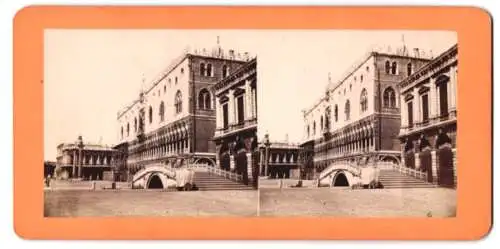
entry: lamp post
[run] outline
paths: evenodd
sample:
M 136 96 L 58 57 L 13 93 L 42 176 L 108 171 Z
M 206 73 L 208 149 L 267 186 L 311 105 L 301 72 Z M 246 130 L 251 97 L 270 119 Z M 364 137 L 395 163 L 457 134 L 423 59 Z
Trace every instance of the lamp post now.
M 79 153 L 79 164 L 80 164 L 78 168 L 78 172 L 76 176 L 76 178 L 80 178 L 82 176 L 82 172 L 83 162 L 84 161 L 82 157 L 83 157 L 83 149 L 84 145 L 83 143 L 82 136 L 79 136 L 78 138 L 77 145 Z
M 267 173 L 269 165 L 268 166 L 269 158 L 269 154 L 270 144 L 269 135 L 267 134 L 265 134 L 263 143 L 265 147 L 265 151 L 264 164 L 265 165 L 264 170 L 264 176 L 267 176 Z

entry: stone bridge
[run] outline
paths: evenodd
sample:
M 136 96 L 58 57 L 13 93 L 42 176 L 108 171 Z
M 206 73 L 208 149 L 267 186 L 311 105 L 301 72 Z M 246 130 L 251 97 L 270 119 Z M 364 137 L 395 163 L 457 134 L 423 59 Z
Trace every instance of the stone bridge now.
M 165 189 L 171 186 L 176 186 L 177 181 L 176 180 L 176 175 L 175 171 L 171 168 L 166 167 L 162 165 L 160 166 L 150 166 L 143 169 L 139 171 L 133 176 L 132 185 L 135 188 L 142 188 L 147 189 L 151 188 L 160 189 Z
M 319 180 L 319 185 L 322 186 L 349 187 L 361 181 L 361 169 L 356 165 L 346 162 L 338 163 L 332 164 L 320 173 Z

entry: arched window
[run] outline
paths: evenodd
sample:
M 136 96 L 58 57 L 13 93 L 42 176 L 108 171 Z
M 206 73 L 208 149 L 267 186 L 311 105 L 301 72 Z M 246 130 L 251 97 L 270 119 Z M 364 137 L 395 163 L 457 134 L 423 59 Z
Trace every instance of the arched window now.
M 363 75 L 360 75 L 360 81 L 362 84 L 364 77 Z
M 392 63 L 391 73 L 394 75 L 397 73 L 397 63 L 395 62 Z
M 175 80 L 175 84 L 179 83 L 178 82 L 178 77 L 176 75 Z
M 127 138 L 129 136 L 130 132 L 130 126 L 128 122 L 127 124 Z
M 316 133 L 316 123 L 314 120 L 313 125 L 313 135 L 317 134 Z
M 225 64 L 222 68 L 222 76 L 223 78 L 228 76 L 228 68 Z
M 163 100 L 160 104 L 159 109 L 160 122 L 163 122 L 165 117 L 165 108 Z
M 310 135 L 310 127 L 308 124 L 307 129 L 307 137 L 311 136 Z
M 336 122 L 338 122 L 338 105 L 335 105 L 334 112 L 335 123 Z
M 208 90 L 207 89 L 203 89 L 199 92 L 198 99 L 198 103 L 199 109 L 211 109 L 211 96 Z
M 409 77 L 412 73 L 412 65 L 413 64 L 409 63 L 407 65 L 407 74 Z
M 121 138 L 123 139 L 124 134 L 124 130 L 122 125 L 121 130 Z
M 137 132 L 137 117 L 135 117 L 134 120 L 134 132 Z
M 151 106 L 149 108 L 149 123 L 152 123 L 153 119 L 153 110 Z
M 389 74 L 391 69 L 391 66 L 389 61 L 386 61 L 385 64 L 385 70 L 386 74 Z
M 360 99 L 361 111 L 361 112 L 365 112 L 367 110 L 368 106 L 367 90 L 365 89 L 363 89 L 361 93 Z
M 324 127 L 323 116 L 321 116 L 320 119 L 320 131 L 322 131 Z
M 325 111 L 325 130 L 329 130 L 330 128 L 330 120 L 331 112 L 330 107 L 327 107 Z
M 201 76 L 205 76 L 206 71 L 205 66 L 204 62 L 203 64 L 202 62 L 200 65 L 200 74 Z
M 166 85 L 164 85 L 164 89 L 163 87 L 164 90 L 164 94 L 166 91 Z
M 207 76 L 211 77 L 212 75 L 212 64 L 207 64 L 207 68 L 206 73 L 207 71 Z
M 175 97 L 175 102 L 174 100 L 175 105 L 176 113 L 178 113 L 182 112 L 182 95 L 180 91 L 181 90 L 178 90 Z
M 351 101 L 347 100 L 345 106 L 345 120 L 349 120 L 350 118 L 350 102 Z
M 395 92 L 392 87 L 387 87 L 389 88 L 386 88 L 383 95 L 383 99 L 384 107 L 389 108 L 395 108 L 396 106 L 396 99 Z

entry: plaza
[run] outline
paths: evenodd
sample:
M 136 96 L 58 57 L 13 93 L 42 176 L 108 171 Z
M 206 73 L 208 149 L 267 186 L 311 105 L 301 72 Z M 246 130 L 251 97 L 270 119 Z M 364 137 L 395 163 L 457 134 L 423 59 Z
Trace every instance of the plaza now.
M 218 191 L 200 191 L 184 192 L 157 190 L 127 190 L 125 189 L 116 191 L 110 190 L 98 191 L 80 190 L 62 190 L 52 191 L 48 190 L 44 192 L 44 217 L 64 217 L 133 216 L 230 216 L 256 216 L 257 212 L 258 196 L 257 191 L 242 191 L 238 190 Z
M 259 216 L 324 216 L 347 217 L 454 217 L 456 214 L 456 190 L 447 188 L 418 188 L 396 189 L 369 189 L 353 190 L 345 188 L 288 188 L 284 189 L 260 189 L 260 195 Z

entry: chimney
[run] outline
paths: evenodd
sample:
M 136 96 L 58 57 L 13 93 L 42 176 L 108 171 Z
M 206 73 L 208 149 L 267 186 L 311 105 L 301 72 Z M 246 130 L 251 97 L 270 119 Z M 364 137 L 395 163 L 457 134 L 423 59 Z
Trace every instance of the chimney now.
M 230 59 L 234 59 L 235 53 L 236 52 L 232 49 L 229 50 L 229 55 Z

